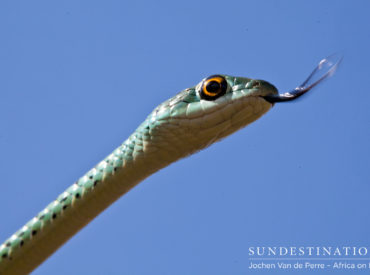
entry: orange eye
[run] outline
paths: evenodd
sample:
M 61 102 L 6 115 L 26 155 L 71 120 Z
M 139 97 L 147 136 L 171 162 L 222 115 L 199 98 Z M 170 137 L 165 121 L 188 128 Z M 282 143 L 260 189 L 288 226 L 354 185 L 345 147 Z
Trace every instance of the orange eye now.
M 202 99 L 209 100 L 214 100 L 223 95 L 224 95 L 227 89 L 227 83 L 224 77 L 223 77 L 219 75 L 212 75 L 203 81 L 200 91 L 200 96 Z

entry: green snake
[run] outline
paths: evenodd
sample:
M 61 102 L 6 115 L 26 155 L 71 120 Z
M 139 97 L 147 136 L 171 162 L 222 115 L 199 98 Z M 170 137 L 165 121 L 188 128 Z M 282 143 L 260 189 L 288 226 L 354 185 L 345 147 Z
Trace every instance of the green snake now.
M 276 102 L 289 101 L 301 96 L 324 79 L 333 73 L 341 61 L 335 55 L 322 60 L 304 83 L 290 92 L 279 94 L 276 88 L 266 81 L 247 78 L 222 75 L 213 75 L 204 79 L 194 87 L 186 89 L 159 105 L 124 143 L 62 193 L 43 210 L 16 232 L 0 246 L 0 274 L 26 274 L 32 271 L 64 243 L 117 199 L 151 174 L 180 159 L 203 149 L 251 123 L 267 112 Z

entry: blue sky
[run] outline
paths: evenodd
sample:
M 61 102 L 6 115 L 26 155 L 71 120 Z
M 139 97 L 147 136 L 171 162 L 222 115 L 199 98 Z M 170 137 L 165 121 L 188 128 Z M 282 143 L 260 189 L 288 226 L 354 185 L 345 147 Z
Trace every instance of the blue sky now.
M 36 270 L 34 274 L 205 274 L 249 274 L 248 246 L 369 246 L 370 182 L 370 117 L 369 66 L 370 26 L 368 1 L 153 1 L 131 3 L 124 1 L 4 1 L 0 2 L 0 175 L 1 179 L 0 239 L 4 240 L 42 209 L 60 193 L 126 139 L 156 106 L 182 89 L 192 86 L 208 75 L 218 73 L 264 79 L 272 83 L 282 92 L 294 88 L 305 79 L 320 59 L 335 52 L 341 52 L 345 58 L 336 74 L 299 102 L 276 105 L 269 113 L 253 124 L 206 150 L 172 165 L 150 177 L 124 196 L 74 237 Z M 213 172 L 201 168 L 210 164 L 218 166 Z M 257 272 L 261 274 L 280 274 L 278 270 Z

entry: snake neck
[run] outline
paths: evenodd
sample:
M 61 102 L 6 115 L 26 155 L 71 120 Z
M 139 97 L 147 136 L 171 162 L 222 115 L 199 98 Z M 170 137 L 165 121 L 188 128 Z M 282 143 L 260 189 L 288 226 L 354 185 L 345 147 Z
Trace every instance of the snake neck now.
M 165 148 L 165 144 L 154 138 L 150 130 L 144 132 L 138 128 L 125 142 L 68 188 L 37 215 L 27 223 L 0 246 L 0 274 L 28 274 L 82 228 L 121 196 L 151 174 L 180 158 L 184 154 L 174 153 L 174 149 Z

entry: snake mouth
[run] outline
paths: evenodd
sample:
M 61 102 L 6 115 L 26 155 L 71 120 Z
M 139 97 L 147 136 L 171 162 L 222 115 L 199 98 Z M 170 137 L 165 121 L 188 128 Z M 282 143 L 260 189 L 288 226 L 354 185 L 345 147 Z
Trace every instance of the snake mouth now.
M 273 94 L 265 96 L 262 96 L 265 100 L 271 103 L 282 102 L 286 102 L 294 100 L 298 98 L 303 95 L 316 86 L 324 80 L 333 75 L 336 70 L 341 62 L 343 58 L 340 54 L 334 54 L 330 56 L 321 60 L 316 68 L 312 72 L 304 82 L 293 90 L 282 94 Z

